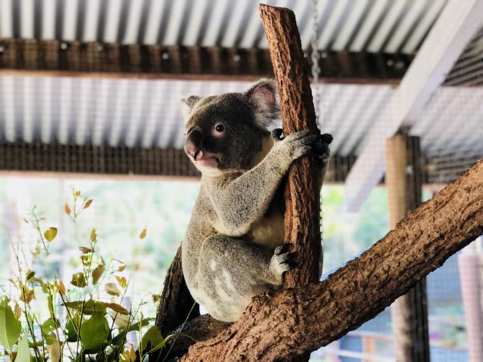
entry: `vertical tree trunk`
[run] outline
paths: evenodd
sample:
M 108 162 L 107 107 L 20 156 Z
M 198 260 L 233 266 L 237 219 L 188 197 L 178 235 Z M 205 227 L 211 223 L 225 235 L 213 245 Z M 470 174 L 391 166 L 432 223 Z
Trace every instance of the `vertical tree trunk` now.
M 306 70 L 304 66 L 304 56 L 294 14 L 291 10 L 284 8 L 278 8 L 260 4 L 259 9 L 268 41 L 271 57 L 280 97 L 283 130 L 286 135 L 299 131 L 306 130 L 317 131 L 317 127 L 310 85 Z M 294 162 L 289 172 L 286 194 L 285 233 L 285 242 L 293 243 L 300 255 L 301 266 L 287 273 L 284 282 L 285 287 L 292 287 L 318 281 L 321 255 L 320 216 L 320 197 L 318 189 L 318 160 L 312 156 L 306 156 Z
M 272 7 L 260 4 L 259 9 L 268 41 L 272 63 L 280 97 L 282 125 L 285 135 L 304 130 L 318 131 L 310 85 L 306 70 L 304 66 L 304 56 L 294 14 L 290 9 Z M 298 267 L 286 273 L 284 277 L 284 287 L 293 287 L 318 281 L 322 270 L 322 249 L 320 227 L 320 191 L 318 187 L 318 160 L 313 156 L 306 156 L 295 161 L 289 170 L 287 186 L 285 191 L 284 242 L 294 244 L 300 263 Z M 297 356 L 298 361 L 309 360 L 311 353 L 307 353 L 303 356 Z
M 386 183 L 388 192 L 390 220 L 390 228 L 394 229 L 399 221 L 403 219 L 409 212 L 415 209 L 421 204 L 422 174 L 419 149 L 419 138 L 400 134 L 386 140 Z M 426 278 L 421 278 L 408 293 L 396 300 L 392 306 L 393 329 L 395 342 L 396 360 L 400 362 L 429 362 L 430 358 L 428 327 L 426 284 Z

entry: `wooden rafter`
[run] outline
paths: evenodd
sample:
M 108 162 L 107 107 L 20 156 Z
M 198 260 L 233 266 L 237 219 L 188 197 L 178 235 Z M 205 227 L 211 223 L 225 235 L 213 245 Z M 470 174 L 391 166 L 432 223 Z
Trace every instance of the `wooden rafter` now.
M 236 79 L 253 80 L 262 77 L 273 77 L 273 72 L 268 49 L 244 49 L 213 47 L 186 47 L 178 46 L 109 44 L 94 42 L 85 43 L 48 40 L 0 39 L 0 75 L 15 74 L 45 76 L 65 76 L 119 78 L 178 79 Z M 337 52 L 322 52 L 320 58 L 320 65 L 322 72 L 320 77 L 322 82 L 365 83 L 382 83 L 397 84 L 412 61 L 412 56 L 402 55 Z M 310 57 L 305 57 L 306 65 L 310 71 Z
M 384 173 L 385 167 L 384 159 L 385 139 L 394 135 L 402 126 L 409 127 L 413 124 L 437 88 L 442 85 L 446 77 L 471 38 L 482 24 L 483 0 L 450 0 L 445 7 L 404 77 L 388 106 L 392 111 L 385 113 L 375 123 L 370 132 L 366 137 L 366 146 L 363 150 L 348 177 L 346 185 L 346 196 L 348 209 L 354 211 L 360 207 L 367 197 L 372 189 L 381 179 Z M 387 114 L 393 115 L 388 118 Z

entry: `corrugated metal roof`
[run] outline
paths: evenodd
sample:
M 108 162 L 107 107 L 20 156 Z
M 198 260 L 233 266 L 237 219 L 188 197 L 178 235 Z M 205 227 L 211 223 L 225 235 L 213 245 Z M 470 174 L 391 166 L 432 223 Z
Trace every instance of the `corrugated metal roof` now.
M 266 48 L 267 44 L 257 9 L 258 0 L 69 0 L 0 0 L 0 38 L 28 38 L 89 41 L 148 44 L 218 46 L 244 48 Z M 446 0 L 318 0 L 317 17 L 318 49 L 399 53 L 412 53 L 417 50 L 446 2 Z M 267 4 L 292 8 L 296 15 L 304 49 L 309 48 L 313 22 L 312 0 L 267 0 Z
M 0 141 L 37 141 L 70 144 L 120 145 L 164 148 L 169 147 L 181 148 L 183 143 L 183 123 L 179 109 L 179 99 L 193 93 L 203 96 L 247 89 L 247 82 L 119 79 L 6 76 L 0 78 Z M 205 0 L 189 1 L 69 0 L 0 0 L 0 37 L 39 37 L 47 39 L 121 41 L 127 43 L 240 46 L 249 47 L 266 45 L 255 2 L 251 0 L 233 2 Z M 444 4 L 444 0 L 413 1 L 409 0 L 319 0 L 319 44 L 320 48 L 400 52 L 411 52 L 417 48 Z M 412 131 L 422 136 L 422 152 L 431 157 L 444 154 L 465 155 L 483 155 L 483 88 L 444 87 L 439 89 L 416 122 Z M 342 156 L 357 154 L 366 145 L 365 136 L 376 119 L 392 117 L 390 103 L 395 89 L 387 85 L 335 84 L 321 84 L 316 86 L 321 96 L 318 106 L 321 116 L 321 130 L 335 135 L 331 151 Z M 483 69 L 480 65 L 483 34 L 481 30 L 470 43 L 448 78 L 447 84 L 477 84 L 483 79 Z M 308 47 L 311 25 L 311 1 L 270 1 L 271 5 L 284 5 L 295 9 L 304 45 Z
M 195 94 L 203 96 L 246 90 L 251 83 L 243 82 L 195 81 L 177 80 L 138 80 L 11 76 L 0 77 L 0 140 L 12 142 L 22 140 L 28 142 L 39 140 L 45 143 L 52 142 L 119 146 L 118 145 L 167 148 L 172 147 L 181 149 L 183 144 L 183 122 L 179 108 L 180 99 L 188 95 Z M 413 128 L 414 132 L 422 135 L 422 150 L 427 155 L 438 155 L 445 153 L 483 155 L 483 88 L 442 87 L 435 95 Z M 344 156 L 357 153 L 365 144 L 365 136 L 375 120 L 381 117 L 391 117 L 390 100 L 394 92 L 394 87 L 382 85 L 319 84 L 317 89 L 321 96 L 319 104 L 321 131 L 333 134 L 332 153 Z

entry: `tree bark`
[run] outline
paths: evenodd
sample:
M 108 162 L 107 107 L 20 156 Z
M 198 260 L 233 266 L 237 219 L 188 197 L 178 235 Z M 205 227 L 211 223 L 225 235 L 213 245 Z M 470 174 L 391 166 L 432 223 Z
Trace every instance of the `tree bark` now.
M 304 56 L 294 14 L 291 10 L 284 8 L 278 8 L 260 4 L 259 10 L 268 40 L 271 58 L 278 87 L 280 99 L 283 130 L 285 135 L 304 130 L 318 131 L 309 80 L 304 64 Z M 294 251 L 297 251 L 300 265 L 285 274 L 284 279 L 284 287 L 293 287 L 319 281 L 320 275 L 322 249 L 320 227 L 320 191 L 318 185 L 318 171 L 320 166 L 316 156 L 305 156 L 292 164 L 288 174 L 288 181 L 285 193 L 286 210 L 284 218 L 285 229 L 284 234 L 284 242 L 294 244 Z
M 157 326 L 163 336 L 166 337 L 168 333 L 183 324 L 187 318 L 189 320 L 199 316 L 199 306 L 195 302 L 190 293 L 186 285 L 182 271 L 181 258 L 181 246 L 180 246 L 170 267 L 165 278 L 163 290 L 157 312 L 155 325 Z
M 452 255 L 478 237 L 483 234 L 483 161 L 480 161 L 465 174 L 406 217 L 390 232 L 367 251 L 332 274 L 322 282 L 255 297 L 240 319 L 213 339 L 194 344 L 182 361 L 222 361 L 261 360 L 268 361 L 293 359 L 330 343 L 374 317 L 401 295 L 405 294 L 416 282 L 440 266 Z
M 388 193 L 390 228 L 393 229 L 401 219 L 420 205 L 422 201 L 422 170 L 420 158 L 419 138 L 405 134 L 398 134 L 386 140 L 386 185 Z M 395 343 L 396 358 L 397 362 L 430 362 L 430 356 L 428 316 L 427 309 L 426 278 L 422 277 L 407 293 L 396 300 L 391 306 L 392 318 L 392 324 Z

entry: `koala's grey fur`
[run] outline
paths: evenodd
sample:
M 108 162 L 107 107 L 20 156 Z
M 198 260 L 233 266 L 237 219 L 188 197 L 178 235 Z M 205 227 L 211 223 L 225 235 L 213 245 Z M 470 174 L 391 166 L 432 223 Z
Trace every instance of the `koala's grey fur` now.
M 182 247 L 182 263 L 185 280 L 194 299 L 199 303 L 216 319 L 229 322 L 235 321 L 256 294 L 281 286 L 283 273 L 292 267 L 294 256 L 283 244 L 284 236 L 283 216 L 284 208 L 283 190 L 280 185 L 292 161 L 308 153 L 314 148 L 323 146 L 320 183 L 323 177 L 329 156 L 328 142 L 323 143 L 319 134 L 304 132 L 292 134 L 281 140 L 272 137 L 267 128 L 271 122 L 279 116 L 278 95 L 273 81 L 262 80 L 245 93 L 233 93 L 204 98 L 192 96 L 182 102 L 186 123 L 185 127 L 186 135 L 185 150 L 197 168 L 202 172 L 201 187 Z

